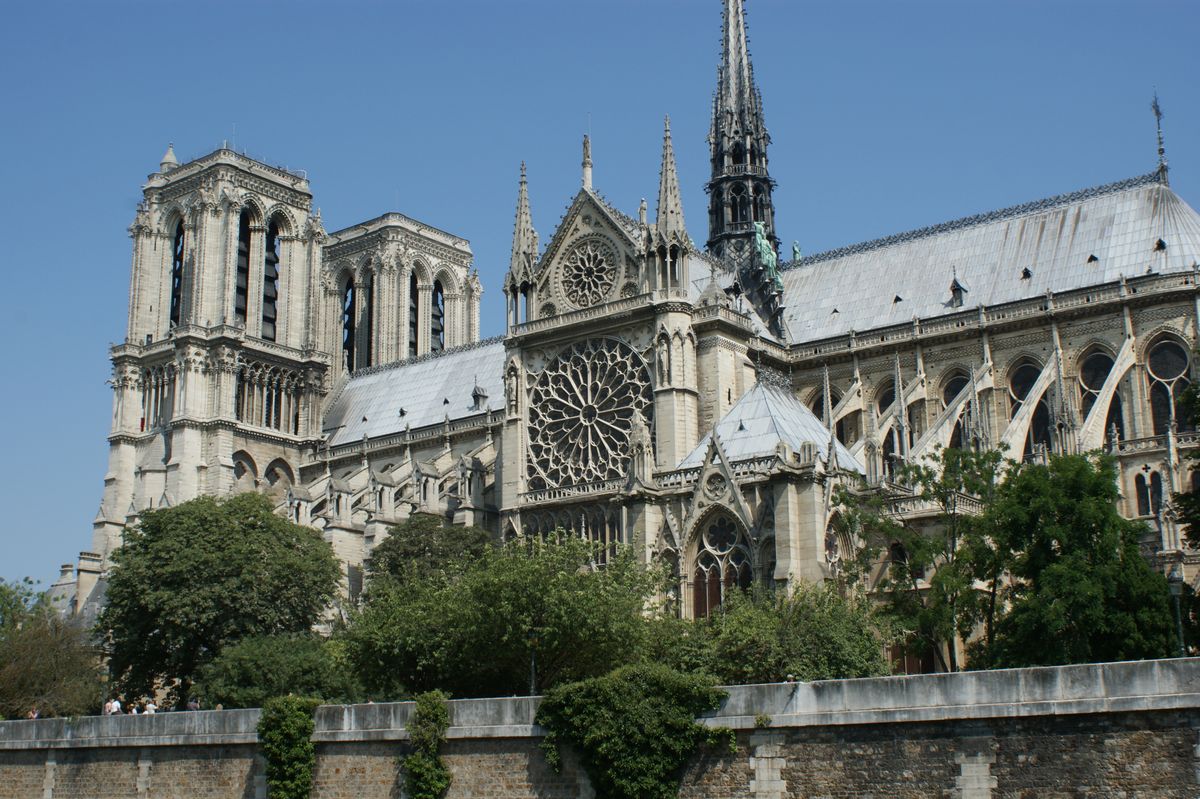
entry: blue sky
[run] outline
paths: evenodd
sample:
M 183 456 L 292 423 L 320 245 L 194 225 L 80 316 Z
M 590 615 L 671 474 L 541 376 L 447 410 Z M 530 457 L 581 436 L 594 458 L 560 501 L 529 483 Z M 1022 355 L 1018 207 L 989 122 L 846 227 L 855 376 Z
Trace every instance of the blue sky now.
M 394 209 L 470 239 L 485 288 L 483 326 L 488 336 L 503 331 L 501 277 L 508 263 L 519 163 L 527 160 L 535 225 L 545 242 L 579 184 L 580 136 L 592 131 L 597 188 L 628 213 L 656 194 L 663 114 L 670 113 L 690 234 L 704 242 L 707 117 L 719 51 L 721 0 L 535 0 L 143 2 L 40 2 L 7 3 L 0 35 L 0 228 L 7 295 L 0 333 L 8 381 L 0 406 L 9 431 L 0 466 L 0 577 L 52 580 L 57 566 L 89 547 L 104 476 L 111 407 L 107 345 L 124 337 L 130 246 L 126 232 L 144 181 L 170 141 L 184 160 L 208 153 L 226 140 L 265 162 L 306 170 L 330 231 Z M 1156 164 L 1151 95 L 1156 86 L 1164 109 L 1172 185 L 1192 206 L 1200 204 L 1199 4 L 1191 0 L 838 0 L 748 0 L 750 47 L 774 143 L 770 152 L 780 237 L 813 252 L 1148 172 Z

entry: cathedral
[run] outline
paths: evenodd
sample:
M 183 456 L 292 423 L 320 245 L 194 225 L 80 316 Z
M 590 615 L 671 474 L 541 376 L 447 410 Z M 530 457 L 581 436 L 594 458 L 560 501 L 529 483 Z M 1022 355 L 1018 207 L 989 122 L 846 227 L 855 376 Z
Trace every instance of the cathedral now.
M 743 0 L 725 0 L 721 60 L 709 134 L 707 241 L 701 246 L 688 237 L 669 120 L 664 127 L 656 208 L 620 212 L 593 185 L 590 143 L 584 138 L 579 191 L 544 246 L 531 221 L 529 185 L 522 165 L 510 263 L 503 280 L 504 334 L 483 340 L 478 325 L 482 288 L 468 240 L 394 212 L 334 232 L 324 230 L 307 178 L 224 148 L 182 165 L 170 148 L 146 183 L 134 221 L 127 335 L 111 352 L 113 405 L 107 474 L 90 550 L 64 569 L 55 593 L 78 612 L 102 601 L 109 556 L 141 513 L 209 494 L 263 491 L 288 518 L 321 531 L 343 566 L 347 599 L 361 592 L 364 560 L 392 526 L 419 512 L 490 529 L 498 540 L 562 528 L 596 543 L 602 560 L 617 544 L 632 547 L 645 562 L 666 563 L 675 577 L 671 604 L 685 617 L 705 617 L 733 586 L 827 580 L 854 544 L 834 534 L 832 492 L 841 482 L 861 479 L 896 491 L 898 513 L 930 512 L 891 481 L 895 469 L 946 446 L 1005 447 L 1014 459 L 1104 449 L 1121 463 L 1122 513 L 1146 522 L 1143 553 L 1161 568 L 1195 573 L 1200 554 L 1184 550 L 1169 498 L 1198 480 L 1190 459 L 1200 439 L 1179 410 L 1197 340 L 1200 216 L 1170 189 L 1164 154 L 1148 174 L 804 257 L 776 236 L 765 108 L 747 50 Z

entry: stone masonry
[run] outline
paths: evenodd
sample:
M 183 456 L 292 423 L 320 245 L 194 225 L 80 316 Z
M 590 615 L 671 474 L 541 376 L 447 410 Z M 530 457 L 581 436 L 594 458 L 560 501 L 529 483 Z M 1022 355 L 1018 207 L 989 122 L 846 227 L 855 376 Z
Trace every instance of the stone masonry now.
M 720 748 L 698 752 L 684 770 L 680 793 L 684 799 L 893 798 L 998 799 L 1002 797 L 1189 798 L 1199 796 L 1200 658 L 940 675 L 733 687 L 720 710 L 701 721 L 736 731 L 738 751 Z M 102 799 L 122 797 L 165 799 L 265 799 L 264 765 L 257 748 L 257 709 L 60 720 L 0 722 L 0 799 Z M 560 773 L 549 767 L 538 745 L 544 732 L 534 722 L 537 698 L 453 701 L 444 758 L 454 776 L 448 799 L 587 799 L 594 795 L 576 756 L 568 756 Z M 314 799 L 399 799 L 403 794 L 399 758 L 407 752 L 406 722 L 413 709 L 410 703 L 321 707 L 317 712 Z

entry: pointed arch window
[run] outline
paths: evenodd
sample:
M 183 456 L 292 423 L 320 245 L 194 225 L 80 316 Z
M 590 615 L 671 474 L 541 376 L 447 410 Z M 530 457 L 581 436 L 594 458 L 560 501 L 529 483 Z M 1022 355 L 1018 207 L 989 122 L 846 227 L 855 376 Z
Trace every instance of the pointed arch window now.
M 250 249 L 251 231 L 250 214 L 249 210 L 243 210 L 240 215 L 235 273 L 234 306 L 234 318 L 236 324 L 245 325 L 247 321 L 248 295 L 250 264 Z
M 174 327 L 181 324 L 182 316 L 183 293 L 185 254 L 185 233 L 183 221 L 179 220 L 176 225 L 173 242 L 172 252 L 171 291 L 169 311 L 169 326 Z
M 373 334 L 374 286 L 373 274 L 368 270 L 364 275 L 361 292 L 362 304 L 362 332 L 363 338 L 361 352 L 358 359 L 363 367 L 369 367 L 372 363 Z
M 418 331 L 419 327 L 418 318 L 418 281 L 415 272 L 410 274 L 409 289 L 408 330 L 408 353 L 410 357 L 415 357 L 418 352 Z
M 445 295 L 441 280 L 436 280 L 433 285 L 431 309 L 430 336 L 430 352 L 441 352 L 445 347 Z
M 1082 417 L 1086 419 L 1099 397 L 1100 393 L 1114 366 L 1114 359 L 1105 351 L 1094 351 L 1082 361 L 1079 371 L 1080 395 L 1080 412 Z M 1110 440 L 1114 430 L 1120 439 L 1124 439 L 1123 411 L 1120 395 L 1114 392 L 1107 413 L 1105 423 L 1105 440 Z
M 268 227 L 265 245 L 262 316 L 261 315 L 262 328 L 261 335 L 264 340 L 275 341 L 277 330 L 277 310 L 281 272 L 280 241 L 279 237 L 280 231 L 278 220 L 273 219 Z
M 942 409 L 949 407 L 967 386 L 969 382 L 967 375 L 960 372 L 953 375 L 944 383 L 942 393 Z M 950 437 L 949 448 L 956 449 L 961 449 L 964 443 L 963 426 L 963 413 L 961 408 Z
M 1032 361 L 1026 360 L 1019 363 L 1009 376 L 1010 412 L 1010 419 L 1015 418 L 1026 402 L 1030 400 L 1030 394 L 1041 374 L 1041 367 Z M 1023 461 L 1033 457 L 1039 448 L 1051 446 L 1051 433 L 1050 410 L 1045 398 L 1041 396 L 1036 399 L 1036 405 L 1030 418 L 1022 456 Z
M 744 590 L 750 588 L 753 578 L 750 551 L 746 538 L 739 524 L 728 513 L 717 513 L 704 523 L 693 579 L 693 618 L 705 618 L 718 609 L 730 591 L 739 588 Z
M 343 362 L 346 371 L 353 371 L 355 367 L 356 323 L 355 315 L 356 293 L 352 277 L 347 277 L 341 298 L 342 322 L 342 340 Z
M 1147 369 L 1150 381 L 1150 403 L 1154 435 L 1165 435 L 1174 422 L 1178 431 L 1194 430 L 1194 423 L 1190 418 L 1183 394 L 1190 385 L 1190 358 L 1186 349 L 1173 339 L 1165 339 L 1158 342 L 1151 348 L 1147 361 Z

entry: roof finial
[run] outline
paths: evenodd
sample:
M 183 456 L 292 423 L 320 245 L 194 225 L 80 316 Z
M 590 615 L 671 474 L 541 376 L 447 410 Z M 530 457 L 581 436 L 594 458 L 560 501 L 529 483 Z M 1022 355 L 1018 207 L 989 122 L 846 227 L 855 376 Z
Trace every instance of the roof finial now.
M 1165 185 L 1167 182 L 1168 165 L 1165 153 L 1165 149 L 1162 125 L 1163 114 L 1159 102 L 1156 89 L 1155 89 L 1151 108 L 1156 118 L 1158 165 L 1158 172 L 1161 180 Z
M 582 181 L 583 187 L 588 190 L 592 190 L 592 170 L 593 166 L 592 162 L 591 151 L 590 135 L 585 134 L 583 140 L 583 156 L 582 169 L 583 167 Z

